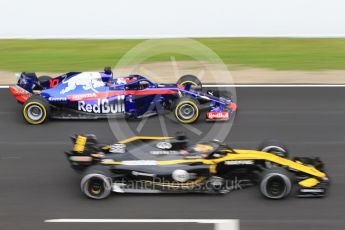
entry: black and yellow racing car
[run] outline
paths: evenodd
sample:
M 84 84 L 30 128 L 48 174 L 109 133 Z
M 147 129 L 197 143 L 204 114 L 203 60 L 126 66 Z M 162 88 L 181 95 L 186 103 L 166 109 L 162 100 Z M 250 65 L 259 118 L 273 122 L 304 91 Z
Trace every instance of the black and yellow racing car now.
M 175 193 L 192 192 L 216 194 L 224 194 L 234 190 L 239 190 L 252 185 L 258 185 L 260 193 L 265 197 L 272 199 L 281 199 L 293 194 L 299 197 L 324 197 L 329 184 L 329 179 L 323 169 L 323 163 L 317 158 L 297 157 L 292 160 L 288 159 L 288 151 L 284 146 L 274 141 L 269 141 L 262 144 L 258 150 L 251 150 L 233 149 L 227 145 L 216 140 L 194 144 L 190 144 L 187 138 L 183 134 L 175 137 L 158 137 L 138 136 L 110 145 L 99 144 L 94 135 L 76 135 L 72 137 L 74 144 L 73 150 L 66 152 L 67 157 L 74 169 L 82 172 L 81 189 L 86 196 L 96 199 L 102 199 L 108 197 L 111 192 L 124 193 Z

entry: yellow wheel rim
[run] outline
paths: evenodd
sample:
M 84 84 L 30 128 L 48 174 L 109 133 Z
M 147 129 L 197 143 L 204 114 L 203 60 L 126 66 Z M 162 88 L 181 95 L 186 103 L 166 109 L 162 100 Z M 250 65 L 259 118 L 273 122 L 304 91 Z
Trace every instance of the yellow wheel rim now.
M 197 86 L 197 84 L 195 82 L 191 81 L 182 81 L 184 82 L 180 83 L 180 85 L 184 85 L 190 83 L 193 85 Z
M 38 102 L 31 102 L 27 104 L 26 104 L 24 108 L 23 109 L 23 115 L 25 119 L 28 123 L 36 125 L 36 124 L 40 124 L 44 122 L 46 118 L 47 114 L 46 107 L 45 109 L 44 105 Z M 30 109 L 30 107 L 34 107 L 35 106 L 41 110 L 42 114 L 42 116 L 36 120 L 31 118 L 34 118 L 29 116 L 28 112 Z
M 175 115 L 179 122 L 184 123 L 192 123 L 197 120 L 197 119 L 199 115 L 199 109 L 197 105 L 192 101 L 182 101 L 176 106 L 175 111 Z M 178 111 L 184 104 L 188 104 L 192 106 L 196 112 L 195 113 L 190 119 L 181 119 Z

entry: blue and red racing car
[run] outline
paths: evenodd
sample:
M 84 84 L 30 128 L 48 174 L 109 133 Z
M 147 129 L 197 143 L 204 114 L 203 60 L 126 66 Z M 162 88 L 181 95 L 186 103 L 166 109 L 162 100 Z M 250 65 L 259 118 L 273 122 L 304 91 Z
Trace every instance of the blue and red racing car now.
M 198 120 L 201 113 L 205 111 L 206 120 L 218 121 L 219 120 L 229 120 L 231 116 L 236 110 L 237 106 L 229 96 L 219 95 L 219 92 L 202 92 L 202 85 L 199 79 L 192 75 L 186 75 L 181 77 L 176 84 L 157 84 L 140 75 L 131 75 L 123 77 L 114 78 L 110 67 L 106 67 L 103 72 L 70 72 L 58 77 L 54 78 L 47 76 L 37 77 L 35 73 L 30 73 L 24 72 L 20 74 L 16 85 L 10 87 L 10 90 L 15 97 L 17 101 L 24 105 L 22 111 L 25 120 L 30 124 L 36 125 L 44 123 L 48 118 L 61 119 L 92 119 L 117 117 L 134 118 L 140 118 L 153 115 L 160 114 L 166 111 L 173 111 L 175 116 L 176 120 L 182 123 L 192 123 Z

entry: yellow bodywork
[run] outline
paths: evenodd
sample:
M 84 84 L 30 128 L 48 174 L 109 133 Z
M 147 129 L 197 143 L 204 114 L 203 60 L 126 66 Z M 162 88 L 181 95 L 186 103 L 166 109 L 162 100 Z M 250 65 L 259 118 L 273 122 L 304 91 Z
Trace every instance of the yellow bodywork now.
M 302 186 L 302 187 L 306 187 L 308 188 L 313 187 L 318 184 L 320 183 L 320 181 L 314 178 L 310 178 L 306 179 L 302 181 L 301 180 L 298 184 Z

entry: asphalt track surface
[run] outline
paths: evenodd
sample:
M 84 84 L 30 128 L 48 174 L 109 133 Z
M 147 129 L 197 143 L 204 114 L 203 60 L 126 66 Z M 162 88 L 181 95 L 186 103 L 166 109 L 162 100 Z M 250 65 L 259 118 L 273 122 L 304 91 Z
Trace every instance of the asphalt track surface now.
M 137 194 L 114 194 L 108 199 L 100 201 L 91 200 L 83 196 L 79 188 L 79 176 L 69 166 L 63 152 L 72 147 L 68 137 L 74 133 L 95 133 L 102 142 L 113 143 L 115 138 L 107 120 L 91 121 L 52 121 L 40 126 L 31 126 L 24 123 L 20 112 L 21 106 L 14 101 L 7 88 L 0 91 L 0 229 L 165 229 L 212 229 L 212 225 L 180 224 L 121 224 L 43 223 L 47 219 L 70 218 L 152 219 L 240 219 L 241 229 L 344 229 L 345 223 L 345 118 L 345 87 L 322 88 L 237 88 L 239 111 L 232 129 L 226 141 L 236 148 L 256 148 L 262 139 L 273 138 L 281 140 L 288 145 L 292 156 L 296 155 L 321 157 L 332 180 L 332 184 L 327 197 L 320 199 L 301 199 L 292 197 L 286 200 L 274 201 L 261 198 L 257 186 L 225 195 L 179 194 L 175 195 L 167 194 L 157 195 Z M 149 118 L 141 133 L 147 135 L 159 135 L 158 117 Z M 212 123 L 198 122 L 195 127 L 206 132 Z M 174 122 L 167 119 L 166 124 L 169 130 L 176 131 L 180 127 Z M 138 121 L 131 121 L 130 126 L 138 125 Z M 192 133 L 192 139 L 197 138 Z

